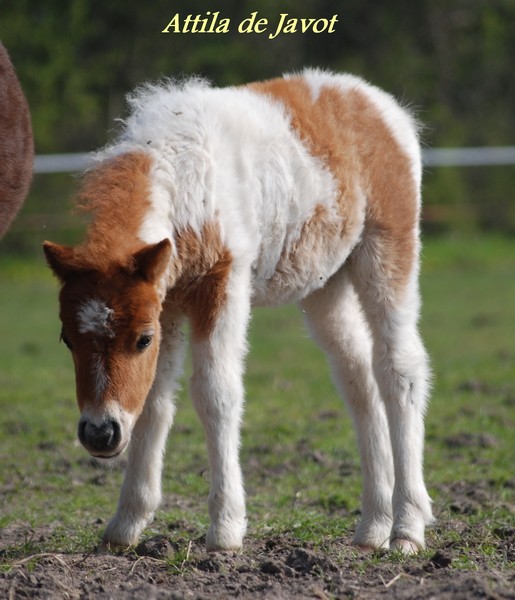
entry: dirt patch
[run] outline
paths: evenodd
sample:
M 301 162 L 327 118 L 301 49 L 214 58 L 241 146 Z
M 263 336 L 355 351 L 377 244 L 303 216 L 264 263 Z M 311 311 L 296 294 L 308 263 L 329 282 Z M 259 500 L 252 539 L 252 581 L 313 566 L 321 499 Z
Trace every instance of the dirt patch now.
M 96 553 L 82 554 L 26 553 L 28 542 L 41 544 L 52 537 L 52 529 L 32 530 L 24 524 L 14 524 L 2 530 L 0 546 L 0 562 L 4 564 L 0 577 L 0 598 L 75 599 L 96 600 L 145 598 L 149 600 L 176 599 L 215 600 L 225 598 L 278 600 L 295 599 L 373 599 L 377 598 L 466 600 L 478 598 L 514 599 L 515 575 L 508 565 L 515 560 L 515 529 L 506 523 L 490 528 L 470 525 L 452 515 L 440 522 L 429 535 L 433 550 L 420 556 L 408 558 L 362 554 L 351 548 L 349 538 L 327 540 L 323 547 L 304 544 L 289 534 L 260 539 L 248 536 L 242 554 L 205 553 L 203 537 L 175 540 L 165 536 L 157 536 L 144 540 L 135 550 L 119 554 Z M 492 561 L 482 546 L 487 539 L 491 547 Z M 467 496 L 466 486 L 459 487 L 454 493 Z M 12 553 L 19 548 L 19 560 Z M 495 568 L 494 564 L 502 564 L 505 568 Z
M 510 479 L 501 484 L 487 480 L 457 482 L 437 488 L 437 525 L 428 531 L 428 551 L 418 556 L 407 558 L 387 553 L 365 554 L 351 547 L 351 537 L 330 538 L 316 545 L 303 542 L 290 533 L 265 537 L 247 536 L 242 553 L 205 553 L 203 533 L 182 521 L 164 524 L 157 528 L 169 534 L 147 537 L 133 550 L 115 554 L 96 551 L 89 553 L 65 553 L 52 551 L 63 547 L 62 538 L 70 534 L 58 525 L 35 529 L 24 523 L 12 523 L 0 530 L 0 598 L 73 599 L 89 600 L 170 599 L 218 600 L 232 598 L 243 600 L 319 599 L 323 600 L 394 598 L 402 600 L 420 599 L 469 600 L 479 599 L 504 600 L 515 598 L 515 531 L 513 495 L 515 481 Z M 450 448 L 468 446 L 471 442 L 470 436 L 456 436 L 445 441 Z M 311 459 L 318 462 L 329 460 L 323 453 L 313 453 Z M 485 436 L 483 443 L 487 445 L 495 443 L 494 439 Z

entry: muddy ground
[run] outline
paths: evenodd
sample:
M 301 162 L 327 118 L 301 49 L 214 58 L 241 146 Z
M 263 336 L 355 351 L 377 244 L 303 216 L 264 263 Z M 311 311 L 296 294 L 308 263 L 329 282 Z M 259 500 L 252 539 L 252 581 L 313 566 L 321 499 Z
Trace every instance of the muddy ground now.
M 483 522 L 467 518 L 497 502 L 498 492 L 487 482 L 470 484 L 459 482 L 440 492 L 447 502 L 436 527 L 428 536 L 433 549 L 421 556 L 406 558 L 362 554 L 351 548 L 349 538 L 332 540 L 316 548 L 302 543 L 289 534 L 262 539 L 248 537 L 241 554 L 205 553 L 204 540 L 192 531 L 191 538 L 174 539 L 171 524 L 170 535 L 151 536 L 133 551 L 115 555 L 97 552 L 88 554 L 20 553 L 19 558 L 12 558 L 12 548 L 23 548 L 27 541 L 41 545 L 52 536 L 52 528 L 33 530 L 21 523 L 13 524 L 1 530 L 0 554 L 3 570 L 0 574 L 0 598 L 96 599 L 220 599 L 224 598 L 255 599 L 362 599 L 391 598 L 428 600 L 432 598 L 455 600 L 515 598 L 515 571 L 509 567 L 515 562 L 515 529 L 510 521 L 501 523 Z M 513 480 L 506 484 L 513 487 Z

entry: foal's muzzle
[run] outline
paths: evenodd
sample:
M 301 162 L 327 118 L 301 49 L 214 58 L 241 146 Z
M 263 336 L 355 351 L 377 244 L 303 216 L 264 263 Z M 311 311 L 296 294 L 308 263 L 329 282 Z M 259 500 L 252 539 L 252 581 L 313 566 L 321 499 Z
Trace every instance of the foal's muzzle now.
M 103 420 L 98 425 L 86 419 L 80 419 L 78 427 L 78 437 L 83 446 L 94 456 L 108 458 L 116 456 L 119 452 L 119 447 L 121 440 L 121 429 L 119 423 L 114 420 Z

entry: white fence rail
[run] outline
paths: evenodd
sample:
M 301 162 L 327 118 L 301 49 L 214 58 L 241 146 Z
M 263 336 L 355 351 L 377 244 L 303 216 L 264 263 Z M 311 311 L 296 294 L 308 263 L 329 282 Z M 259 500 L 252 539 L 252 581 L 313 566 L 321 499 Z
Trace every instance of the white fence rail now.
M 425 149 L 423 152 L 423 161 L 425 166 L 480 166 L 511 165 L 515 164 L 515 146 L 508 146 L 504 147 L 481 147 L 459 148 L 445 148 Z
M 478 166 L 515 165 L 515 146 L 505 146 L 507 147 L 447 148 L 424 149 L 423 154 L 424 167 L 455 166 Z M 36 156 L 34 162 L 34 173 L 43 173 L 81 172 L 94 163 L 93 154 L 89 153 L 74 153 L 70 154 L 53 154 Z

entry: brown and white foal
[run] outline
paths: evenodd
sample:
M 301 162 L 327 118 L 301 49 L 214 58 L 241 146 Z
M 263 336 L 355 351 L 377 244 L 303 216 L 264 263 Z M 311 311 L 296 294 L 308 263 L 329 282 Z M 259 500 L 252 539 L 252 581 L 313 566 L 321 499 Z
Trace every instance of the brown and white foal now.
M 45 243 L 47 261 L 62 283 L 60 298 L 63 339 L 73 354 L 80 411 L 79 438 L 91 455 L 108 460 L 129 447 L 128 465 L 117 511 L 104 534 L 106 544 L 133 545 L 160 504 L 163 448 L 174 414 L 174 395 L 183 360 L 182 320 L 189 319 L 194 370 L 191 385 L 192 399 L 206 432 L 211 476 L 207 549 L 237 549 L 241 546 L 246 527 L 244 492 L 238 454 L 240 423 L 244 399 L 243 376 L 247 325 L 251 306 L 298 302 L 313 336 L 329 356 L 336 382 L 347 402 L 357 431 L 364 483 L 362 514 L 354 543 L 369 548 L 391 547 L 410 553 L 424 547 L 424 525 L 431 521 L 431 505 L 423 480 L 423 422 L 429 375 L 427 358 L 417 330 L 419 309 L 418 274 L 421 159 L 414 121 L 390 96 L 356 77 L 309 70 L 297 75 L 241 87 L 214 89 L 200 80 L 144 86 L 129 98 L 132 109 L 119 138 L 98 156 L 98 165 L 85 176 L 78 203 L 93 216 L 85 243 L 74 248 Z

